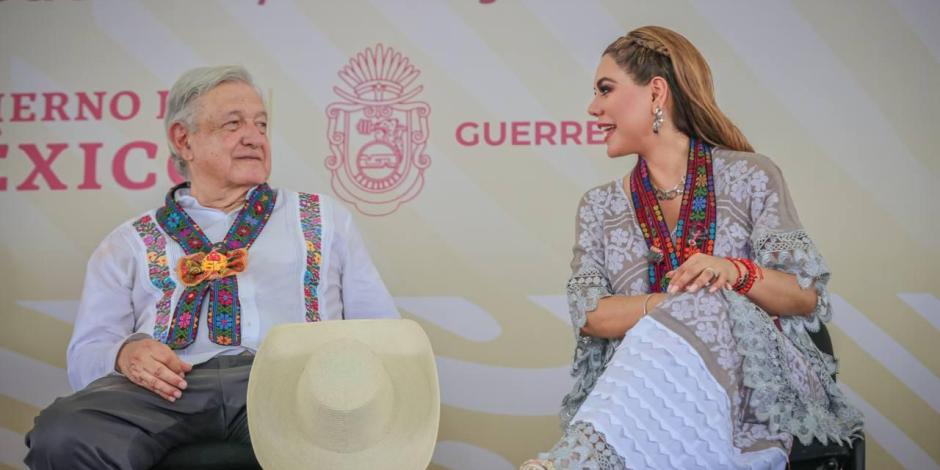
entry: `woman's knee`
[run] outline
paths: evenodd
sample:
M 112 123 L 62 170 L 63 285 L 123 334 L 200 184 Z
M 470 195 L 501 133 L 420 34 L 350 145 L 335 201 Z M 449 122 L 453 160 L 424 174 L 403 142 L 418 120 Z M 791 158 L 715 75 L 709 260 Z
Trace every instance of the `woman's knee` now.
M 669 310 L 675 307 L 685 309 L 725 310 L 729 307 L 729 303 L 723 291 L 710 292 L 706 289 L 693 292 L 682 292 L 672 295 L 656 307 Z

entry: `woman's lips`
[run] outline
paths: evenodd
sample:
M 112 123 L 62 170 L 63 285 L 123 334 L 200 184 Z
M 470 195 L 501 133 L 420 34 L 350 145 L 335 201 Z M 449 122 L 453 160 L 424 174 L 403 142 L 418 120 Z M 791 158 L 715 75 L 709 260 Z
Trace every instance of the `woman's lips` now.
M 597 123 L 598 127 L 604 134 L 604 141 L 606 142 L 610 137 L 613 133 L 616 128 L 616 125 L 609 123 Z

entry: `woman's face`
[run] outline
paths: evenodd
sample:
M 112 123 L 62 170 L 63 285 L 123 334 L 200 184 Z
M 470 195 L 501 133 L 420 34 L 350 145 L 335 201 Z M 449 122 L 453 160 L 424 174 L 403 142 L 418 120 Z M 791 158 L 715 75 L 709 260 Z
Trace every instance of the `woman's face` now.
M 608 157 L 615 157 L 641 153 L 653 137 L 652 125 L 654 117 L 653 111 L 654 107 L 652 90 L 649 85 L 643 86 L 637 85 L 629 75 L 608 55 L 604 55 L 597 69 L 595 79 L 594 97 L 588 108 L 588 113 L 597 119 L 600 129 L 605 132 L 605 139 Z

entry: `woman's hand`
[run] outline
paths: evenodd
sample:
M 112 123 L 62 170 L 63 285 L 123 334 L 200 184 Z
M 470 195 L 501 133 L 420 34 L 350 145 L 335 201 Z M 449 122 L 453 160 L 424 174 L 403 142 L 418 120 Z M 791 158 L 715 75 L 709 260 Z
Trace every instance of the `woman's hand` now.
M 665 274 L 670 278 L 668 293 L 676 293 L 684 291 L 691 292 L 710 286 L 709 292 L 714 292 L 723 287 L 729 287 L 738 281 L 738 270 L 732 261 L 726 258 L 717 257 L 696 252 L 676 269 Z

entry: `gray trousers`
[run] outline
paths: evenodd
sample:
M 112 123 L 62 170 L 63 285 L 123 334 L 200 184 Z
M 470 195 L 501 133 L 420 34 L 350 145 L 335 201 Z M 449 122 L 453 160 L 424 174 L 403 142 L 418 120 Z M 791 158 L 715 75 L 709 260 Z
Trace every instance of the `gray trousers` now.
M 199 441 L 230 441 L 250 443 L 246 409 L 246 392 L 253 355 L 218 356 L 195 367 L 186 377 L 188 387 L 176 402 L 171 403 L 152 392 L 136 385 L 123 376 L 113 375 L 96 380 L 80 391 L 57 400 L 39 414 L 32 429 L 26 436 L 26 445 L 30 448 L 24 462 L 32 469 L 147 469 L 159 462 L 174 447 Z

